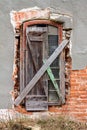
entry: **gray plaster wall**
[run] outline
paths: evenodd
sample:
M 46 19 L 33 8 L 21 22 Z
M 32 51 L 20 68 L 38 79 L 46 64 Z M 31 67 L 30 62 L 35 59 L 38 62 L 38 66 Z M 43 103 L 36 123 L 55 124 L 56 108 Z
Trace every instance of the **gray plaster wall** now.
M 12 75 L 13 65 L 13 61 L 14 43 L 14 35 L 12 26 L 10 22 L 10 11 L 15 10 L 20 10 L 24 8 L 32 7 L 37 6 L 41 8 L 51 7 L 61 11 L 61 12 L 66 13 L 72 15 L 73 19 L 73 25 L 72 50 L 72 61 L 73 69 L 76 70 L 82 69 L 86 67 L 87 63 L 87 46 L 86 48 L 87 42 L 87 28 L 86 30 L 87 24 L 87 1 L 85 0 L 0 0 L 0 108 L 11 108 L 12 106 L 11 96 L 9 93 L 13 88 Z

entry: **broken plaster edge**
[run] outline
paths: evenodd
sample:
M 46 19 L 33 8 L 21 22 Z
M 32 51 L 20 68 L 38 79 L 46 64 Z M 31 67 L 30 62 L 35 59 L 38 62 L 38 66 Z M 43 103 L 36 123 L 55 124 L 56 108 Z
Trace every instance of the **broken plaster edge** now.
M 61 12 L 57 10 L 53 10 L 53 9 L 49 7 L 44 9 L 38 8 L 40 7 L 34 6 L 36 7 L 28 8 L 17 11 L 12 10 L 10 13 L 11 23 L 13 27 L 15 33 L 15 29 L 17 25 L 17 23 L 21 25 L 25 22 L 29 20 L 39 20 L 39 19 L 41 20 L 45 19 L 50 20 L 61 23 L 63 23 L 63 29 L 67 29 L 66 30 L 74 28 L 73 27 L 73 20 L 71 15 L 70 14 L 66 14 L 62 13 Z M 30 18 L 29 17 L 18 21 L 16 22 L 14 19 L 15 14 L 24 12 L 25 13 L 29 11 L 36 11 L 34 10 L 39 11 L 40 11 L 41 14 L 41 11 L 44 11 L 45 14 L 43 16 L 43 13 L 38 16 Z M 48 15 L 45 15 L 46 14 Z

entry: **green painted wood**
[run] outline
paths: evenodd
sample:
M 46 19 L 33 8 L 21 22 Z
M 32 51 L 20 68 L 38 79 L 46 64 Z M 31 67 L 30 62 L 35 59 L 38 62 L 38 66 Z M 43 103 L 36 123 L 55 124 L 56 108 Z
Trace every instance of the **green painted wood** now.
M 48 76 L 49 76 L 51 81 L 52 81 L 53 85 L 56 90 L 58 96 L 61 101 L 63 102 L 64 99 L 63 98 L 61 92 L 57 83 L 54 76 L 50 67 L 49 66 L 47 70 Z M 45 58 L 43 61 L 44 65 L 46 62 Z

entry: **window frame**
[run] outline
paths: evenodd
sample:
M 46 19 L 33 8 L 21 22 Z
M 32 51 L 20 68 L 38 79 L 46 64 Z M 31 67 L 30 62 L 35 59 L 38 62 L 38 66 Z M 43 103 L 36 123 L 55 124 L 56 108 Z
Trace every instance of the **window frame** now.
M 20 76 L 21 74 L 21 73 L 25 75 L 23 70 L 24 68 L 24 62 L 21 62 L 25 59 L 24 58 L 25 53 L 24 53 L 26 50 L 26 43 L 25 45 L 26 41 L 26 29 L 29 25 L 30 26 L 38 24 L 46 24 L 54 26 L 58 28 L 58 34 L 59 38 L 58 41 L 59 43 L 57 44 L 60 44 L 62 40 L 62 31 L 63 29 L 62 24 L 52 21 L 48 20 L 33 20 L 29 21 L 25 21 L 22 25 L 22 31 L 20 41 L 21 42 L 20 47 L 21 48 L 20 51 L 20 58 L 22 58 L 22 60 L 20 62 Z M 63 50 L 60 55 L 60 88 L 63 98 L 64 100 L 65 98 L 65 73 L 64 75 L 65 71 L 65 51 Z M 25 86 L 25 82 L 23 81 L 26 79 L 21 79 L 24 77 L 20 78 L 20 86 L 22 86 L 22 90 L 20 88 L 20 91 L 22 91 L 24 87 Z M 49 106 L 56 105 L 61 105 L 61 102 L 56 103 L 58 104 L 53 103 L 55 104 L 52 103 L 48 103 Z

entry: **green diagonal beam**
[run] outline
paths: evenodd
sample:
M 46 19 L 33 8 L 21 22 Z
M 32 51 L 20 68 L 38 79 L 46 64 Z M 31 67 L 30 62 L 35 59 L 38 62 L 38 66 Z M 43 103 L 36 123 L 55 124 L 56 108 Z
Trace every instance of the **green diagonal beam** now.
M 56 81 L 54 76 L 50 67 L 48 67 L 47 72 L 52 82 L 54 87 L 55 87 L 57 94 L 60 100 L 61 99 L 63 103 L 62 93 L 61 95 L 61 93 L 58 85 Z M 44 63 L 47 61 L 44 59 L 43 62 Z

